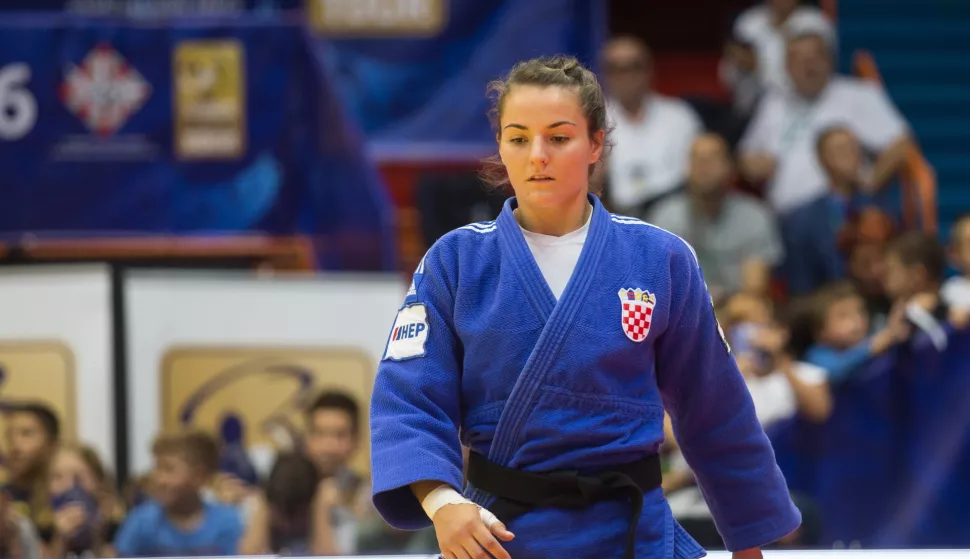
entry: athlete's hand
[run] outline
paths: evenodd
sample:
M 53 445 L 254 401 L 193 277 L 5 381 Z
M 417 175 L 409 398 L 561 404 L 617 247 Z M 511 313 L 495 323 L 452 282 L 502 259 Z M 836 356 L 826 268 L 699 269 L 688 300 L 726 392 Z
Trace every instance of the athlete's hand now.
M 444 506 L 434 514 L 433 522 L 440 549 L 444 559 L 489 559 L 489 554 L 496 559 L 511 559 L 510 555 L 505 551 L 496 539 L 496 537 L 504 541 L 510 541 L 515 536 L 500 522 L 495 520 L 490 529 L 483 520 L 479 507 L 473 504 L 452 504 Z

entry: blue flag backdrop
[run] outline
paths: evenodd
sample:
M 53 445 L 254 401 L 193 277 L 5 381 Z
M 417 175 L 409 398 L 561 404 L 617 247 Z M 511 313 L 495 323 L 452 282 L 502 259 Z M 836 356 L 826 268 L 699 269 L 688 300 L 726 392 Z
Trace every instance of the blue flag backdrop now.
M 188 23 L 175 27 L 160 24 L 78 19 L 69 15 L 5 15 L 0 24 L 0 186 L 0 232 L 14 237 L 26 232 L 63 235 L 146 234 L 196 235 L 258 232 L 275 235 L 307 235 L 316 241 L 321 268 L 386 269 L 394 268 L 395 242 L 392 211 L 378 174 L 364 154 L 362 137 L 334 94 L 332 82 L 315 51 L 315 41 L 302 26 L 245 17 L 203 25 Z

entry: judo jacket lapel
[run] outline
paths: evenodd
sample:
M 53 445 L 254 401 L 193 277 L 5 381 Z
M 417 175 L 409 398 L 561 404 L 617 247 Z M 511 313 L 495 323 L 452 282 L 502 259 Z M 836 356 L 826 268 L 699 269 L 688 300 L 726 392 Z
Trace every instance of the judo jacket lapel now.
M 515 467 L 514 456 L 520 445 L 519 436 L 538 395 L 538 390 L 549 371 L 557 361 L 558 352 L 583 305 L 586 295 L 594 283 L 599 265 L 612 226 L 610 215 L 595 196 L 589 196 L 593 209 L 588 235 L 575 269 L 558 303 L 545 281 L 532 255 L 512 212 L 515 206 L 514 197 L 507 202 L 498 220 L 498 225 L 503 259 L 514 268 L 525 294 L 545 324 L 536 344 L 519 376 L 503 409 L 488 456 L 489 460 L 504 466 Z

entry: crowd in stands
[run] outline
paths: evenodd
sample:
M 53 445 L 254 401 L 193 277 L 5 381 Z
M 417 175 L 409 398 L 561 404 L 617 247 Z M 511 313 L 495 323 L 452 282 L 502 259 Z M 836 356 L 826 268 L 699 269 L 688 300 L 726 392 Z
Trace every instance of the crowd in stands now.
M 715 111 L 708 102 L 696 111 L 690 102 L 663 96 L 651 90 L 651 54 L 646 44 L 628 36 L 612 40 L 604 51 L 604 74 L 614 102 L 617 148 L 611 155 L 605 199 L 613 209 L 673 232 L 693 245 L 716 305 L 718 315 L 766 430 L 796 416 L 807 422 L 825 423 L 833 411 L 833 391 L 862 371 L 866 362 L 907 342 L 919 328 L 933 338 L 947 326 L 963 330 L 970 322 L 968 280 L 961 276 L 946 279 L 948 264 L 963 274 L 969 270 L 970 219 L 962 219 L 952 228 L 949 254 L 936 236 L 901 227 L 899 206 L 892 195 L 896 176 L 913 141 L 908 124 L 879 85 L 834 72 L 835 31 L 822 12 L 792 0 L 769 0 L 741 14 L 726 45 L 720 73 L 733 101 Z M 669 461 L 663 484 L 675 516 L 704 545 L 717 549 L 722 544 L 702 496 L 668 429 L 665 452 Z M 783 545 L 817 546 L 821 520 L 813 503 L 806 496 L 794 495 L 805 522 Z
M 7 482 L 0 491 L 0 557 L 31 559 L 73 557 L 163 557 L 251 555 L 323 556 L 437 552 L 434 531 L 403 532 L 388 527 L 372 508 L 369 483 L 348 467 L 360 443 L 361 404 L 343 392 L 323 392 L 305 412 L 306 431 L 296 447 L 279 453 L 265 479 L 253 478 L 224 459 L 227 450 L 212 433 L 192 431 L 160 435 L 152 444 L 153 464 L 151 471 L 130 481 L 120 493 L 97 453 L 89 447 L 61 441 L 59 421 L 51 410 L 40 404 L 25 404 L 9 410 L 5 430 Z
M 795 416 L 823 424 L 833 411 L 832 391 L 856 374 L 867 360 L 907 342 L 917 328 L 931 333 L 941 323 L 964 329 L 970 320 L 970 217 L 956 222 L 947 249 L 935 236 L 902 229 L 893 195 L 894 179 L 913 140 L 906 122 L 880 86 L 834 72 L 835 31 L 822 12 L 792 0 L 766 0 L 740 15 L 726 44 L 720 74 L 733 98 L 715 111 L 652 90 L 652 62 L 649 47 L 634 37 L 614 37 L 603 50 L 602 69 L 610 98 L 615 146 L 609 156 L 604 201 L 615 212 L 636 217 L 681 236 L 695 249 L 727 338 L 747 382 L 759 417 L 766 427 Z M 303 443 L 278 456 L 266 479 L 244 479 L 220 467 L 220 448 L 209 433 L 164 434 L 153 442 L 154 468 L 119 493 L 114 479 L 91 448 L 61 442 L 57 418 L 43 406 L 27 405 L 11 413 L 7 421 L 8 483 L 0 494 L 0 557 L 259 555 L 327 555 L 437 552 L 434 531 L 402 532 L 388 527 L 371 507 L 369 483 L 347 467 L 359 444 L 360 403 L 341 393 L 323 393 L 307 411 Z M 453 227 L 494 216 L 501 200 L 483 190 L 472 176 L 428 177 L 418 192 L 428 244 Z M 675 515 L 704 546 L 719 547 L 720 541 L 702 497 L 668 429 L 664 486 Z M 785 544 L 811 547 L 818 541 L 819 520 L 809 500 L 795 496 L 806 522 Z M 948 264 L 960 273 L 947 280 Z

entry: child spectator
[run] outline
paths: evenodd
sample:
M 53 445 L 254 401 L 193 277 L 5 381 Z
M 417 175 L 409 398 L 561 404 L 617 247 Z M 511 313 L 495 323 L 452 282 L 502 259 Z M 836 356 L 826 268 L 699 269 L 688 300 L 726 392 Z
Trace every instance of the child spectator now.
M 131 511 L 115 540 L 116 551 L 123 557 L 223 556 L 236 554 L 243 529 L 239 513 L 233 507 L 203 500 L 203 491 L 218 468 L 219 452 L 218 445 L 212 437 L 201 433 L 160 436 L 153 445 L 154 463 L 151 484 L 151 499 Z
M 330 514 L 314 516 L 321 523 L 312 528 L 314 533 L 324 533 L 328 530 L 332 530 L 337 553 L 347 555 L 355 554 L 358 540 L 359 526 L 362 521 L 375 515 L 371 500 L 370 483 L 351 469 L 350 463 L 358 448 L 360 440 L 360 411 L 358 402 L 350 395 L 335 391 L 326 391 L 319 395 L 305 413 L 307 429 L 304 446 L 307 457 L 315 464 L 322 481 L 320 499 L 315 505 L 322 506 L 331 499 L 337 500 Z M 328 486 L 331 490 L 321 491 Z
M 48 485 L 53 513 L 53 533 L 49 545 L 48 555 L 55 558 L 91 554 L 97 557 L 113 557 L 112 541 L 123 519 L 123 510 L 112 487 L 112 482 L 95 450 L 84 445 L 61 445 L 52 460 Z
M 912 230 L 895 239 L 887 251 L 884 283 L 886 292 L 898 306 L 905 306 L 906 319 L 925 333 L 940 351 L 947 345 L 947 335 L 942 323 L 947 321 L 957 328 L 965 328 L 970 322 L 970 310 L 961 307 L 950 308 L 941 293 L 946 267 L 946 250 L 935 236 Z
M 885 328 L 870 336 L 869 316 L 863 299 L 855 287 L 848 283 L 838 283 L 822 288 L 815 296 L 812 325 L 814 344 L 806 352 L 806 361 L 825 369 L 830 383 L 846 381 L 856 369 L 870 358 L 886 351 L 908 338 L 911 329 L 904 319 L 901 306 L 894 309 Z
M 330 523 L 322 523 L 323 530 L 313 530 L 319 524 L 313 520 L 318 512 L 327 516 L 332 513 L 331 507 L 336 503 L 318 499 L 322 478 L 313 462 L 301 453 L 285 453 L 278 456 L 265 484 L 264 494 L 258 500 L 239 550 L 244 555 L 277 554 L 285 556 L 330 555 L 336 554 Z
M 910 231 L 899 236 L 889 245 L 886 257 L 886 268 L 884 281 L 887 294 L 893 299 L 894 303 L 902 301 L 911 301 L 914 297 L 929 298 L 937 298 L 944 278 L 946 266 L 946 251 L 936 237 L 916 231 Z
M 9 497 L 12 508 L 32 522 L 43 540 L 49 540 L 52 532 L 52 518 L 47 489 L 47 477 L 50 460 L 59 440 L 60 426 L 58 418 L 46 405 L 38 403 L 29 403 L 16 406 L 7 412 L 5 435 L 8 450 L 7 459 L 8 482 L 2 489 Z

